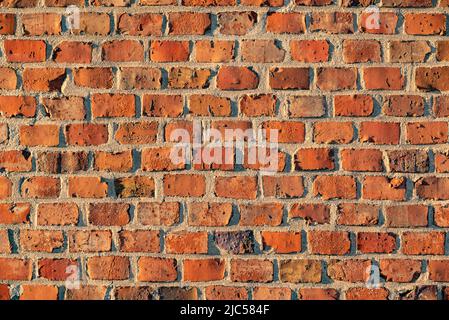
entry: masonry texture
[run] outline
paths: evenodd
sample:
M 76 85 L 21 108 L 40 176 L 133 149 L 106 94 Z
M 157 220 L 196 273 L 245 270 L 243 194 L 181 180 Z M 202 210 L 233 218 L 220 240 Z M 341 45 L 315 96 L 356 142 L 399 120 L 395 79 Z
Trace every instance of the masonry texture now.
M 448 145 L 449 75 L 448 0 L 437 0 L 285 0 L 0 0 L 0 299 L 445 299 L 449 297 L 449 149 Z M 181 127 L 191 132 L 194 120 L 200 120 L 204 128 L 279 129 L 278 171 L 270 176 L 261 173 L 262 164 L 202 164 L 172 163 L 170 134 Z M 79 28 L 73 28 L 66 9 L 70 4 L 80 8 Z M 372 27 L 373 3 L 380 11 L 377 25 Z

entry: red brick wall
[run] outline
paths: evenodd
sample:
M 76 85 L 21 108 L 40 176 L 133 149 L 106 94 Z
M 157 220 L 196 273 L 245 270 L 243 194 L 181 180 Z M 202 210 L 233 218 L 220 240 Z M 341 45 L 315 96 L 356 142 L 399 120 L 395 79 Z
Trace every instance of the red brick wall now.
M 448 0 L 385 0 L 371 8 L 372 0 L 167 0 L 8 0 L 0 1 L 0 299 L 291 299 L 444 299 L 449 293 L 449 266 L 447 242 L 449 223 L 449 151 L 448 147 L 449 79 Z M 170 155 L 177 142 L 170 139 L 181 128 L 192 134 L 195 123 L 204 129 L 278 130 L 277 172 L 266 173 L 262 163 L 236 162 L 237 150 L 231 146 L 232 163 L 175 163 Z M 81 9 L 78 22 L 76 12 L 65 9 L 71 4 Z

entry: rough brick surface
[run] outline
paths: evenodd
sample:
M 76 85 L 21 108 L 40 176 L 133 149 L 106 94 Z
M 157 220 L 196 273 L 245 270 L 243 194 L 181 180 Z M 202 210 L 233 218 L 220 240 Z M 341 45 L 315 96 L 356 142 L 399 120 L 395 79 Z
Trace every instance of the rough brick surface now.
M 449 146 L 449 59 L 448 0 L 411 0 L 135 0 L 0 0 L 0 299 L 297 299 L 301 300 L 322 299 L 448 299 L 449 295 Z M 217 146 L 213 142 L 250 142 L 257 134 L 265 138 L 277 137 L 278 150 L 264 149 L 278 161 L 273 171 L 266 175 L 266 161 L 251 159 L 249 143 L 240 151 L 235 145 Z M 79 26 L 71 26 L 65 11 L 70 4 L 81 7 Z M 204 143 L 190 155 L 178 143 L 199 142 Z M 76 276 L 81 280 L 79 289 L 71 288 L 66 281 Z M 379 287 L 367 286 L 371 274 L 379 276 Z M 370 10 L 369 5 L 379 6 L 378 20 Z

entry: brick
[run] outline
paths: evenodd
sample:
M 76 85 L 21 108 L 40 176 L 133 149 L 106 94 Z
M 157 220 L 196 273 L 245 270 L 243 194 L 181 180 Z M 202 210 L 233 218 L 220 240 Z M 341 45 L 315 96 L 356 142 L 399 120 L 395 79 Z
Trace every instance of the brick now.
M 165 244 L 167 253 L 189 254 L 203 254 L 207 253 L 208 249 L 208 238 L 206 232 L 177 232 L 168 234 L 165 239 Z
M 156 141 L 158 128 L 156 122 L 148 121 L 144 121 L 140 122 L 136 122 L 122 123 L 119 125 L 114 137 L 118 143 L 123 144 L 138 144 L 136 145 L 155 143 Z
M 344 203 L 338 205 L 337 210 L 337 224 L 342 225 L 367 226 L 373 226 L 378 224 L 379 220 L 379 215 L 380 207 L 375 205 L 364 204 L 354 203 Z
M 86 112 L 84 104 L 84 100 L 82 97 L 78 97 L 70 96 L 72 97 L 52 98 L 43 98 L 43 104 L 44 108 L 50 119 L 59 120 L 82 120 L 86 117 Z
M 364 282 L 368 281 L 369 277 L 369 272 L 371 269 L 371 261 L 358 259 L 359 260 L 331 260 L 328 264 L 327 268 L 327 272 L 330 278 L 335 281 L 352 282 Z
M 105 144 L 108 139 L 108 132 L 107 125 L 101 124 L 69 124 L 66 128 L 66 135 L 67 143 L 71 145 L 85 146 L 98 145 Z
M 15 32 L 16 26 L 15 15 L 13 14 L 0 14 L 0 34 L 3 35 L 13 35 Z
M 42 252 L 51 253 L 57 250 L 62 249 L 64 242 L 64 236 L 62 231 L 56 231 L 34 230 L 22 230 L 20 233 L 20 246 L 23 251 L 28 252 Z
M 211 75 L 211 71 L 207 69 L 198 69 L 182 67 L 175 67 L 170 69 L 168 76 L 168 87 L 174 89 L 203 89 L 209 87 L 209 79 Z
M 261 232 L 263 247 L 264 245 L 264 250 L 269 250 L 275 253 L 282 253 L 280 254 L 289 253 L 301 252 L 301 234 L 297 232 L 274 232 L 265 231 Z
M 143 99 L 143 115 L 153 116 L 172 117 L 176 117 L 180 116 L 183 112 L 183 97 L 179 95 L 145 95 Z
M 313 138 L 314 142 L 318 143 L 335 144 L 345 144 L 349 143 L 353 140 L 354 132 L 352 123 L 348 122 L 332 122 L 318 122 L 313 125 Z
M 68 192 L 69 196 L 79 198 L 102 198 L 106 197 L 108 190 L 108 184 L 99 177 L 89 176 L 91 177 L 82 176 L 84 177 L 73 177 L 69 178 L 68 183 Z
M 335 199 L 354 199 L 357 197 L 356 186 L 356 182 L 354 178 L 349 176 L 326 176 L 322 175 L 316 177 L 313 183 L 313 193 L 315 197 L 320 197 L 324 200 Z
M 130 287 L 117 287 L 115 293 L 115 299 L 118 300 L 150 300 L 153 298 L 154 288 L 149 287 L 145 286 L 132 286 L 134 287 L 128 286 Z
M 372 67 L 368 68 L 363 68 L 363 77 L 365 84 L 366 89 L 371 90 L 400 90 L 404 88 L 405 82 L 404 77 L 400 68 L 388 67 Z
M 232 259 L 231 262 L 231 269 L 230 273 L 231 281 L 238 282 L 269 282 L 273 280 L 273 265 L 272 261 L 267 260 L 253 259 L 248 259 L 242 260 Z
M 248 298 L 248 294 L 247 290 L 243 287 L 229 286 L 214 286 L 209 286 L 205 288 L 206 300 L 240 300 Z
M 21 126 L 19 129 L 19 137 L 21 145 L 30 146 L 59 146 L 59 126 L 56 125 L 38 124 L 31 126 Z
M 449 179 L 442 177 L 433 177 L 432 176 L 428 177 L 420 178 L 415 184 L 416 193 L 418 197 L 422 199 L 439 200 L 445 200 L 449 199 L 449 194 L 447 190 Z
M 142 43 L 138 41 L 132 40 L 121 40 L 117 41 L 113 41 L 107 42 L 102 45 L 102 58 L 104 61 L 117 62 L 122 62 L 143 61 L 144 57 L 144 49 Z
M 445 251 L 445 233 L 439 232 L 407 232 L 409 231 L 403 233 L 402 238 L 402 250 L 403 254 L 408 255 L 444 255 Z
M 197 62 L 209 62 L 213 63 L 226 62 L 231 62 L 234 58 L 234 54 L 235 46 L 234 41 L 216 40 L 212 41 L 206 40 L 199 40 L 195 42 L 195 58 Z
M 385 279 L 386 281 L 397 282 L 411 282 L 415 279 L 418 278 L 421 273 L 421 261 L 417 260 L 403 259 L 381 259 L 379 265 L 381 274 Z
M 399 19 L 397 14 L 393 12 L 379 12 L 379 18 L 377 19 L 371 15 L 373 13 L 365 12 L 359 16 L 360 24 L 360 30 L 365 33 L 374 34 L 395 34 L 397 29 Z
M 416 69 L 415 74 L 415 79 L 416 87 L 421 90 L 426 91 L 432 91 L 436 90 L 441 91 L 449 91 L 449 86 L 447 85 L 449 78 L 449 67 L 421 67 Z
M 303 179 L 299 176 L 280 176 L 276 177 L 270 176 L 265 176 L 262 178 L 263 184 L 264 197 L 289 198 L 294 198 L 303 196 L 304 190 Z
M 103 286 L 80 286 L 80 288 L 78 289 L 67 289 L 66 293 L 65 300 L 102 300 L 104 299 L 106 295 L 107 287 Z
M 289 288 L 285 288 L 263 287 L 256 287 L 253 292 L 253 296 L 254 300 L 290 300 L 292 295 L 291 291 Z
M 436 44 L 437 53 L 436 57 L 438 61 L 449 61 L 449 42 L 447 41 L 437 41 Z
M 110 30 L 110 16 L 106 13 L 92 13 L 94 12 L 88 13 L 80 13 L 80 26 L 78 30 L 74 29 L 73 31 L 75 34 L 104 36 L 109 34 Z
M 160 246 L 159 231 L 148 231 L 138 230 L 132 231 L 124 230 L 119 232 L 120 247 L 120 251 L 125 252 L 145 252 L 158 253 L 160 250 Z
M 448 127 L 446 122 L 432 122 L 428 123 L 422 122 L 416 122 L 412 123 L 407 123 L 407 142 L 413 144 L 435 144 L 446 143 L 448 138 Z
M 109 152 L 101 151 L 95 152 L 94 158 L 95 158 L 94 162 L 94 166 L 95 170 L 103 171 L 122 172 L 129 172 L 132 168 L 133 158 L 131 150 L 127 151 L 119 152 Z
M 183 261 L 183 266 L 184 272 L 183 279 L 186 281 L 215 281 L 224 279 L 225 275 L 225 261 L 220 259 L 197 259 L 195 260 L 191 259 L 187 259 Z
M 168 16 L 168 27 L 169 35 L 202 35 L 206 33 L 209 29 L 211 25 L 211 20 L 209 14 L 205 13 L 198 13 L 182 12 L 177 13 L 170 13 Z
M 188 41 L 152 41 L 150 45 L 150 60 L 156 62 L 173 62 L 188 61 L 190 53 L 190 45 Z
M 275 68 L 271 68 L 269 74 L 269 84 L 272 89 L 278 90 L 301 89 L 309 89 L 309 68 Z
M 283 209 L 282 204 L 276 203 L 267 203 L 269 204 L 246 205 L 240 205 L 240 225 L 245 226 L 264 226 L 262 225 L 276 226 L 280 225 L 282 221 Z
M 105 230 L 94 230 L 90 231 L 70 231 L 68 239 L 69 239 L 69 252 L 107 252 L 111 250 L 112 244 L 112 235 L 111 231 Z
M 343 40 L 343 59 L 345 63 L 354 63 L 377 62 L 381 62 L 381 46 L 379 42 L 375 40 Z
M 309 246 L 308 248 L 310 253 L 314 254 L 335 255 L 342 255 L 346 254 L 350 252 L 351 241 L 349 237 L 349 233 L 342 231 L 321 231 L 315 230 L 313 231 L 309 231 L 307 236 L 308 238 Z
M 83 87 L 99 89 L 111 89 L 113 85 L 113 73 L 111 68 L 79 68 L 74 70 L 73 77 L 74 75 L 74 82 L 76 86 Z
M 352 13 L 348 12 L 312 12 L 311 18 L 310 31 L 315 32 L 323 32 L 333 34 L 349 34 L 354 32 L 353 23 L 354 18 Z
M 380 232 L 359 232 L 357 235 L 357 250 L 362 253 L 393 253 L 396 249 L 396 235 L 392 233 Z
M 337 300 L 339 296 L 339 295 L 338 291 L 334 289 L 318 288 L 300 288 L 298 292 L 298 299 L 301 300 Z
M 297 34 L 304 33 L 306 29 L 305 15 L 301 13 L 285 12 L 269 12 L 267 15 L 267 23 L 266 28 L 268 32 L 277 33 L 284 33 Z
M 306 149 L 300 149 L 295 155 L 295 169 L 299 171 L 306 170 L 331 170 L 335 168 L 333 157 L 333 153 L 332 149 L 322 148 L 310 148 Z
M 406 117 L 415 116 L 420 116 L 424 115 L 424 111 L 425 105 L 424 98 L 420 96 L 404 95 L 396 95 L 387 97 L 384 101 L 383 107 L 383 111 L 386 115 L 393 116 L 408 116 Z
M 359 287 L 357 288 L 351 288 L 347 290 L 345 294 L 346 296 L 346 300 L 388 300 L 389 293 L 388 289 L 384 288 L 375 288 L 371 289 L 363 287 Z
M 61 15 L 53 13 L 37 13 L 35 14 L 24 14 L 22 17 L 22 24 L 24 35 L 34 36 L 51 35 L 57 35 L 61 34 Z
M 423 173 L 429 171 L 429 158 L 427 152 L 423 150 L 391 150 L 387 152 L 389 163 L 390 171 L 395 172 L 416 172 Z
M 409 205 L 407 206 L 391 206 L 387 207 L 385 211 L 386 219 L 386 225 L 389 227 L 422 227 L 427 226 L 428 222 L 428 210 L 427 206 L 419 205 Z
M 435 205 L 434 218 L 434 224 L 440 227 L 448 227 L 449 225 L 449 208 L 445 205 L 437 205 L 436 207 Z
M 372 96 L 362 95 L 335 95 L 334 98 L 334 112 L 335 116 L 347 116 L 352 117 L 356 116 L 363 117 L 369 116 L 373 113 L 374 109 L 374 102 Z
M 433 285 L 428 285 L 430 286 L 417 286 L 410 290 L 401 292 L 399 294 L 399 299 L 404 300 L 437 300 L 438 293 L 437 292 L 437 286 Z
M 120 79 L 120 88 L 124 90 L 143 89 L 160 89 L 162 82 L 162 73 L 160 69 L 154 68 L 121 68 Z
M 8 90 L 12 90 L 16 89 L 18 82 L 17 76 L 15 70 L 10 68 L 0 68 L 0 89 Z
M 154 197 L 155 193 L 155 183 L 152 177 L 142 176 L 131 176 L 129 177 L 125 177 L 119 178 L 114 181 L 114 186 L 116 194 L 118 198 L 149 198 Z
M 73 270 L 78 270 L 75 268 L 79 268 L 78 264 L 76 260 L 64 259 L 41 259 L 38 263 L 38 271 L 41 278 L 58 281 L 66 281 L 72 274 Z M 77 273 L 74 274 L 77 275 Z
M 244 115 L 251 116 L 271 116 L 275 114 L 276 110 L 276 104 L 277 100 L 276 96 L 267 94 L 265 95 L 245 95 L 241 98 L 239 102 L 241 111 Z
M 254 253 L 254 236 L 252 231 L 234 231 L 224 232 L 218 231 L 214 233 L 214 242 L 217 248 L 226 253 L 237 254 L 243 254 Z
M 405 14 L 405 23 L 404 25 L 405 33 L 413 35 L 443 35 L 446 31 L 446 15 L 441 14 L 415 13 L 417 14 Z
M 66 70 L 61 68 L 26 68 L 23 73 L 23 87 L 25 91 L 33 91 L 44 92 L 61 91 L 64 82 L 66 78 Z
M 20 62 L 24 63 L 37 62 L 42 62 L 46 60 L 46 44 L 44 41 L 36 40 L 4 40 L 4 46 L 6 58 L 8 62 Z
M 359 138 L 361 142 L 365 142 L 384 145 L 385 144 L 398 144 L 400 137 L 400 128 L 399 123 L 391 122 L 382 122 L 374 121 L 372 122 L 362 122 L 360 126 L 360 133 Z
M 321 282 L 322 276 L 322 269 L 321 262 L 317 260 L 308 260 L 302 259 L 300 260 L 284 260 L 280 262 L 279 272 L 280 274 L 280 279 L 282 282 L 295 283 L 317 283 Z
M 390 41 L 389 46 L 389 61 L 392 62 L 410 63 L 415 62 L 426 62 L 427 58 L 431 51 L 430 47 L 426 41 Z
M 300 122 L 288 121 L 270 121 L 262 123 L 262 128 L 266 130 L 267 140 L 270 140 L 270 133 L 273 129 L 277 131 L 277 143 L 300 143 L 304 142 L 305 134 L 305 127 L 304 123 Z
M 192 288 L 186 287 L 187 288 L 173 287 L 163 287 L 159 289 L 159 294 L 160 300 L 198 300 L 198 293 L 196 288 Z
M 220 67 L 217 77 L 217 87 L 221 90 L 245 90 L 254 89 L 258 87 L 259 82 L 259 78 L 257 74 L 252 70 L 248 68 L 244 67 L 237 67 L 227 66 L 225 67 Z
M 329 59 L 329 50 L 330 46 L 327 40 L 294 40 L 290 42 L 290 52 L 292 59 L 296 61 L 308 63 L 312 63 L 327 62 Z
M 436 97 L 435 97 L 433 105 L 433 111 L 436 117 L 444 117 L 449 116 L 449 111 L 448 104 L 449 98 L 446 96 L 438 96 Z
M 21 186 L 21 193 L 23 197 L 28 198 L 35 198 L 39 199 L 50 198 L 57 198 L 60 193 L 60 187 L 61 187 L 59 178 L 46 177 L 42 176 L 37 176 L 35 177 L 31 177 L 24 180 Z
M 37 223 L 40 225 L 51 225 L 56 226 L 71 225 L 75 225 L 78 223 L 79 215 L 79 210 L 78 206 L 74 203 L 42 203 L 38 205 L 37 216 Z
M 259 63 L 278 62 L 283 62 L 285 55 L 285 50 L 279 47 L 275 41 L 269 40 L 243 40 L 241 44 L 241 49 L 242 61 L 247 62 Z
M 434 281 L 442 282 L 446 282 L 449 279 L 448 266 L 449 261 L 445 260 L 430 260 L 428 265 L 429 271 L 429 278 Z
M 288 213 L 288 218 L 290 219 L 301 218 L 307 221 L 307 223 L 314 224 L 324 224 L 330 222 L 330 210 L 329 206 L 321 204 L 294 204 L 291 208 Z
M 138 272 L 137 277 L 138 281 L 163 282 L 172 281 L 176 280 L 177 276 L 177 265 L 175 259 L 158 258 L 146 257 L 141 257 L 138 261 Z
M 19 151 L 21 150 L 6 150 L 0 152 L 0 167 L 3 171 L 10 172 L 22 172 L 31 171 L 32 167 L 32 160 L 31 153 L 25 150 Z
M 363 187 L 362 190 L 362 198 L 366 199 L 375 200 L 394 200 L 398 201 L 405 200 L 406 194 L 406 182 L 404 178 L 400 177 L 391 178 L 387 177 L 379 176 L 368 176 L 363 179 L 362 183 Z
M 38 154 L 37 161 L 38 170 L 43 172 L 50 173 L 72 173 L 87 170 L 88 164 L 88 156 L 86 152 L 80 151 L 82 152 L 65 152 L 61 153 L 55 152 L 42 153 Z
M 352 68 L 319 68 L 317 71 L 317 80 L 316 84 L 319 89 L 325 91 L 334 91 L 356 89 L 357 73 L 356 69 Z
M 235 0 L 182 0 L 182 4 L 186 6 L 200 6 L 204 7 L 211 6 L 228 6 L 235 5 Z
M 449 171 L 448 164 L 449 166 L 449 160 L 447 155 L 446 152 L 439 152 L 435 154 L 435 160 L 434 158 L 436 172 L 441 173 L 445 173 Z
M 129 209 L 130 211 L 130 205 L 125 203 L 98 203 L 94 204 L 89 204 L 89 213 L 88 217 L 89 219 L 89 223 L 93 225 L 104 226 L 122 226 L 128 224 L 130 220 Z
M 18 281 L 23 280 L 31 280 L 32 276 L 32 261 L 25 259 L 9 258 L 1 257 L 0 260 L 0 266 L 2 270 L 0 277 L 1 280 L 14 280 Z
M 118 30 L 121 34 L 125 35 L 138 36 L 159 36 L 162 34 L 163 20 L 163 16 L 159 14 L 132 14 L 122 13 L 118 18 Z
M 225 226 L 229 224 L 232 214 L 232 203 L 191 203 L 188 208 L 189 215 L 188 216 L 188 221 L 189 225 L 194 226 Z
M 166 175 L 163 182 L 164 186 L 164 194 L 167 196 L 196 197 L 200 197 L 204 195 L 206 191 L 205 180 L 204 176 L 198 175 L 180 174 L 178 175 Z
M 19 300 L 57 300 L 58 298 L 58 289 L 56 286 L 48 285 L 41 285 L 37 284 L 35 285 L 22 285 L 22 292 L 21 292 Z
M 216 177 L 215 186 L 215 195 L 219 197 L 239 199 L 255 199 L 257 195 L 257 180 L 255 177 L 247 176 L 235 176 L 233 177 Z
M 26 224 L 30 222 L 30 215 L 31 207 L 29 203 L 4 203 L 0 205 L 0 224 Z
M 382 153 L 380 150 L 372 149 L 345 149 L 341 151 L 341 156 L 342 166 L 344 170 L 349 171 L 357 171 L 380 172 L 383 170 L 383 166 Z
M 137 214 L 139 222 L 144 225 L 163 226 L 170 226 L 174 225 L 178 223 L 180 219 L 180 207 L 179 203 L 175 202 L 152 203 L 148 202 L 143 202 L 138 204 L 137 209 Z
M 224 35 L 244 35 L 248 33 L 254 26 L 257 22 L 257 14 L 251 11 L 249 12 L 223 12 L 218 14 L 218 18 L 219 32 Z M 204 26 L 208 28 L 210 25 Z
M 130 262 L 128 257 L 112 256 L 103 256 L 99 257 L 92 257 L 87 259 L 87 273 L 90 279 L 97 280 L 125 280 L 129 278 L 130 274 Z
M 0 285 L 0 300 L 10 300 L 11 298 L 9 287 L 9 286 L 5 284 L 1 284 L 3 285 Z
M 6 199 L 10 197 L 11 195 L 12 188 L 12 184 L 11 180 L 5 177 L 1 176 L 0 179 L 0 199 Z

